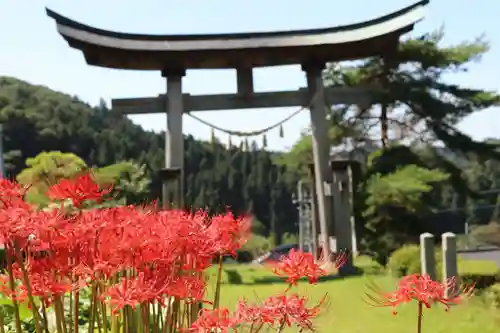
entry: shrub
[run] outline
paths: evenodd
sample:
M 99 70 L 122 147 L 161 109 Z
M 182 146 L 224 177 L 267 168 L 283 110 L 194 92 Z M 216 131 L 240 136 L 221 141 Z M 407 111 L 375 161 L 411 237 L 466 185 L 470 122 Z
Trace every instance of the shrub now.
M 389 259 L 387 266 L 388 271 L 395 277 L 401 277 L 406 275 L 420 273 L 421 271 L 420 249 L 419 245 L 411 244 L 409 245 L 405 245 L 392 253 Z M 437 249 L 435 253 L 436 271 L 437 276 L 440 276 L 442 269 L 442 257 L 440 249 Z
M 500 282 L 497 282 L 488 288 L 485 292 L 486 299 L 488 303 L 492 306 L 497 309 L 500 308 Z
M 297 244 L 299 241 L 298 236 L 299 235 L 286 232 L 285 232 L 282 237 L 282 244 Z
M 233 269 L 226 269 L 225 271 L 227 275 L 227 282 L 230 284 L 242 284 L 243 282 L 243 280 L 240 274 L 237 270 Z
M 483 290 L 497 283 L 500 283 L 500 274 L 473 274 L 467 273 L 460 275 L 461 282 L 467 285 L 475 285 L 475 289 L 479 290 Z
M 420 251 L 419 246 L 415 245 L 406 245 L 393 252 L 390 257 L 386 267 L 391 274 L 397 277 L 401 277 L 409 274 L 416 273 L 420 272 Z
M 359 268 L 363 273 L 363 274 L 372 275 L 376 275 L 380 274 L 384 272 L 384 267 L 380 264 L 368 256 L 359 256 L 354 259 L 355 266 Z
M 254 258 L 253 254 L 249 251 L 243 250 L 237 250 L 237 252 L 236 261 L 239 263 L 251 263 Z
M 259 256 L 269 251 L 273 248 L 273 243 L 271 239 L 257 234 L 252 234 L 251 236 L 241 249 L 250 253 L 254 258 Z
M 475 241 L 479 243 L 500 246 L 500 223 L 496 222 L 491 222 L 489 225 L 479 226 L 474 229 L 471 234 L 471 238 L 475 240 Z
M 476 288 L 480 290 L 488 288 L 496 283 L 500 283 L 500 272 L 496 263 L 492 261 L 484 260 L 460 260 L 458 264 L 458 268 L 460 277 L 462 282 L 469 285 L 471 284 L 475 284 Z

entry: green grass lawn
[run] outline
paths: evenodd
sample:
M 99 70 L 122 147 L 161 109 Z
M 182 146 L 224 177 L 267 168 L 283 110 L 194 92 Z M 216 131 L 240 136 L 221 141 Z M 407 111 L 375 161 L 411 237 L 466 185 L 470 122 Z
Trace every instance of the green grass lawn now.
M 328 304 L 315 322 L 318 332 L 353 333 L 381 333 L 394 332 L 403 333 L 416 331 L 416 304 L 409 304 L 399 309 L 398 315 L 392 315 L 390 308 L 375 308 L 365 303 L 365 294 L 368 290 L 367 284 L 374 283 L 386 290 L 393 290 L 397 280 L 387 276 L 367 275 L 323 282 L 311 287 L 303 282 L 297 290 L 308 297 L 313 305 L 318 301 L 328 292 Z M 423 324 L 424 332 L 435 333 L 477 333 L 500 332 L 500 321 L 484 303 L 480 297 L 475 297 L 465 303 L 454 307 L 448 312 L 438 305 L 431 309 L 426 311 Z M 245 284 L 236 285 L 224 284 L 222 288 L 221 304 L 233 309 L 239 299 L 245 298 L 251 301 L 280 293 L 287 286 L 283 283 L 265 284 L 251 284 L 253 280 L 257 280 L 272 274 L 269 270 L 248 266 L 239 267 L 233 266 L 224 269 L 234 269 L 240 273 Z M 470 265 L 473 271 L 482 271 L 484 267 L 492 268 L 489 263 L 481 263 L 475 262 Z M 461 271 L 466 270 L 468 262 L 462 262 Z
M 315 322 L 318 332 L 353 333 L 360 333 L 415 332 L 416 316 L 416 304 L 411 304 L 402 308 L 397 316 L 393 316 L 390 308 L 374 308 L 363 302 L 364 294 L 367 290 L 366 283 L 371 282 L 376 283 L 382 287 L 390 288 L 394 287 L 394 279 L 386 277 L 371 276 L 373 277 L 357 277 L 341 280 L 324 282 L 315 286 L 302 285 L 297 288 L 300 293 L 308 296 L 312 304 L 319 301 L 327 292 L 329 296 L 327 306 Z M 480 299 L 472 299 L 467 303 L 453 308 L 450 312 L 446 312 L 438 306 L 426 312 L 424 320 L 424 332 L 482 333 L 499 332 L 500 328 L 499 323 L 495 321 L 491 314 L 482 303 Z M 284 284 L 277 283 L 269 285 L 224 285 L 221 296 L 222 305 L 233 309 L 239 299 L 244 298 L 251 300 L 262 298 L 279 293 L 284 289 Z
M 400 308 L 398 315 L 394 316 L 390 308 L 375 308 L 367 304 L 365 293 L 369 291 L 367 285 L 375 284 L 384 290 L 390 291 L 394 290 L 397 279 L 384 275 L 366 275 L 322 282 L 312 286 L 303 281 L 295 290 L 299 293 L 308 297 L 311 305 L 315 305 L 328 293 L 328 300 L 321 315 L 314 322 L 318 333 L 416 333 L 416 304 L 410 304 Z M 424 332 L 433 333 L 496 333 L 500 332 L 500 316 L 493 313 L 490 307 L 486 306 L 482 297 L 474 297 L 467 302 L 454 307 L 448 312 L 438 305 L 431 309 L 425 311 L 423 324 Z M 274 284 L 269 282 L 273 275 L 271 269 L 253 265 L 224 265 L 224 270 L 221 300 L 221 305 L 233 310 L 240 299 L 246 299 L 251 302 L 281 293 L 286 287 L 285 283 L 274 280 Z M 499 269 L 489 262 L 467 261 L 460 261 L 459 269 L 463 273 L 476 273 L 495 272 Z M 364 268 L 373 266 L 373 262 L 366 258 L 362 257 L 356 259 L 356 265 Z M 232 271 L 241 277 L 241 284 L 231 284 L 228 280 L 228 271 Z M 217 268 L 213 267 L 209 270 L 210 286 L 214 284 Z M 23 305 L 22 312 L 23 318 L 31 315 L 28 309 Z M 208 299 L 213 299 L 213 288 L 209 288 Z M 5 299 L 0 299 L 0 304 L 11 303 Z

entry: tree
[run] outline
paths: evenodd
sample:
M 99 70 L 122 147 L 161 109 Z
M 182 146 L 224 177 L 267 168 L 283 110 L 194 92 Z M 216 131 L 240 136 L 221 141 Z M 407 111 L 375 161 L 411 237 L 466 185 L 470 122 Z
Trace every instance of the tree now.
M 17 177 L 19 183 L 30 187 L 28 194 L 28 200 L 36 204 L 46 205 L 49 201 L 45 194 L 49 187 L 57 183 L 62 179 L 72 178 L 83 170 L 87 168 L 86 163 L 79 157 L 72 153 L 63 153 L 59 151 L 54 151 L 50 152 L 43 152 L 33 158 L 28 158 L 26 161 L 27 168 L 22 171 Z
M 432 190 L 416 197 L 423 202 L 441 205 L 447 193 L 451 192 L 455 206 L 461 211 L 461 219 L 465 219 L 465 209 L 468 198 L 473 197 L 474 191 L 462 173 L 463 161 L 474 157 L 481 160 L 500 158 L 496 142 L 477 142 L 458 130 L 456 124 L 469 115 L 500 103 L 500 96 L 494 92 L 460 86 L 444 79 L 450 74 L 467 71 L 473 63 L 490 49 L 483 37 L 453 45 L 443 45 L 444 30 L 440 29 L 432 33 L 410 38 L 401 42 L 397 56 L 392 59 L 373 58 L 350 64 L 339 63 L 329 64 L 324 73 L 325 86 L 361 86 L 370 84 L 385 88 L 374 99 L 375 104 L 367 106 L 338 106 L 331 108 L 329 115 L 330 127 L 329 136 L 333 154 L 342 155 L 357 153 L 358 160 L 368 161 L 369 154 L 380 149 L 378 163 L 366 167 L 362 191 L 368 191 L 376 185 L 379 198 L 368 193 L 359 193 L 361 204 L 367 206 L 366 210 L 379 213 L 388 207 L 377 199 L 398 197 L 402 203 L 409 205 L 402 210 L 406 213 L 411 212 L 414 195 L 433 179 L 418 178 L 432 175 L 439 177 L 446 174 L 446 180 L 432 181 Z M 280 162 L 303 176 L 303 166 L 311 162 L 311 135 L 305 134 L 285 156 L 281 157 Z M 387 232 L 385 252 L 399 242 L 397 234 Z M 369 231 L 374 215 L 365 214 L 366 224 L 364 237 L 376 237 Z M 415 164 L 420 172 L 403 172 L 401 167 Z M 396 186 L 402 178 L 408 187 Z M 423 169 L 431 173 L 422 173 Z M 426 206 L 421 204 L 419 210 Z
M 354 86 L 374 84 L 385 88 L 386 93 L 381 94 L 375 99 L 376 103 L 368 107 L 352 106 L 333 107 L 329 112 L 330 128 L 329 134 L 333 144 L 342 144 L 346 150 L 352 150 L 361 146 L 368 147 L 368 153 L 373 152 L 374 144 L 378 141 L 378 147 L 387 148 L 391 143 L 400 142 L 410 144 L 420 142 L 432 147 L 439 140 L 454 154 L 463 154 L 472 153 L 485 158 L 493 156 L 500 157 L 496 149 L 498 144 L 489 142 L 476 142 L 456 128 L 457 123 L 469 115 L 500 103 L 500 96 L 494 92 L 460 86 L 445 81 L 445 75 L 467 71 L 472 63 L 478 60 L 490 49 L 483 37 L 450 46 L 442 46 L 444 32 L 442 28 L 435 32 L 412 38 L 402 42 L 396 59 L 388 63 L 379 58 L 375 58 L 349 65 L 336 63 L 328 65 L 324 74 L 326 86 Z M 293 167 L 294 163 L 302 165 L 310 163 L 310 135 L 306 134 L 297 142 L 289 153 L 282 159 Z M 380 103 L 386 107 L 379 107 Z
M 145 165 L 139 165 L 132 161 L 127 161 L 116 163 L 105 167 L 94 169 L 95 180 L 100 184 L 112 184 L 114 189 L 113 197 L 115 202 L 126 204 L 140 204 L 145 195 L 149 190 L 150 180 L 146 173 Z
M 496 246 L 500 246 L 500 223 L 496 222 L 489 223 L 491 224 L 481 226 L 476 228 L 472 231 L 471 236 L 474 240 L 480 243 Z
M 417 243 L 419 234 L 430 231 L 424 220 L 427 214 L 432 213 L 433 205 L 432 200 L 426 200 L 425 195 L 432 191 L 435 184 L 446 180 L 448 175 L 438 170 L 432 170 L 412 164 L 405 166 L 385 175 L 378 173 L 372 174 L 365 184 L 365 210 L 363 214 L 366 220 L 365 233 L 363 240 L 364 250 L 380 263 L 385 264 L 391 252 L 407 243 Z

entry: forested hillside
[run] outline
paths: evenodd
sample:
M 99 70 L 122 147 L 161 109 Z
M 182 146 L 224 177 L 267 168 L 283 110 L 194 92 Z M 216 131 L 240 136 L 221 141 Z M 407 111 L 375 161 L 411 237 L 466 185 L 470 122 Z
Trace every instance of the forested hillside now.
M 164 166 L 164 135 L 146 131 L 123 116 L 112 113 L 103 103 L 97 107 L 92 107 L 74 97 L 53 91 L 45 87 L 32 85 L 17 79 L 8 77 L 0 77 L 0 122 L 4 124 L 4 146 L 7 171 L 11 177 L 17 176 L 26 166 L 25 162 L 27 158 L 34 157 L 44 151 L 54 151 L 71 152 L 82 158 L 88 166 L 102 167 L 118 162 L 132 160 L 146 167 L 147 173 L 151 180 L 151 189 L 148 196 L 140 199 L 147 201 L 153 200 L 159 197 L 161 192 L 157 171 Z M 188 135 L 185 139 L 185 162 L 186 204 L 195 207 L 223 210 L 228 206 L 237 213 L 250 212 L 263 224 L 265 234 L 275 233 L 279 235 L 284 232 L 293 230 L 297 219 L 296 210 L 291 201 L 293 179 L 287 178 L 289 183 L 285 183 L 285 166 L 277 166 L 272 163 L 272 153 L 254 148 L 248 152 L 236 147 L 229 150 L 217 143 L 201 142 Z

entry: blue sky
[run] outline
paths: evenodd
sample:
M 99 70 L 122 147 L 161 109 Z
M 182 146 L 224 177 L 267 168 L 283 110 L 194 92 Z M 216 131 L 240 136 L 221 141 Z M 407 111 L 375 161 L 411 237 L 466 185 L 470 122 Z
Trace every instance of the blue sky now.
M 323 27 L 353 23 L 370 19 L 412 4 L 415 0 L 390 0 L 378 1 L 356 0 L 263 0 L 243 1 L 213 0 L 209 1 L 179 0 L 104 1 L 100 0 L 71 1 L 64 0 L 3 0 L 0 6 L 0 75 L 13 76 L 35 84 L 45 85 L 53 89 L 77 96 L 91 104 L 97 104 L 101 97 L 109 103 L 111 98 L 155 96 L 165 91 L 165 83 L 159 72 L 139 72 L 107 69 L 87 66 L 80 52 L 69 48 L 56 31 L 54 22 L 45 15 L 44 6 L 48 7 L 64 15 L 92 26 L 115 31 L 157 34 L 235 32 L 299 29 Z M 491 43 L 491 50 L 479 63 L 472 66 L 470 72 L 454 76 L 449 79 L 464 85 L 500 91 L 500 39 L 498 18 L 500 3 L 490 0 L 431 0 L 426 19 L 417 25 L 415 33 L 428 32 L 444 24 L 447 32 L 445 43 L 456 43 L 485 33 Z M 284 118 L 296 109 L 262 109 L 256 110 L 202 112 L 196 115 L 220 127 L 236 130 L 251 131 L 264 128 Z M 191 94 L 227 93 L 236 92 L 235 71 L 190 71 L 184 79 L 184 89 Z M 298 66 L 269 68 L 255 71 L 255 87 L 257 91 L 290 90 L 305 86 L 305 77 Z M 499 108 L 478 112 L 460 124 L 460 128 L 477 139 L 499 136 L 500 124 Z M 268 146 L 273 149 L 288 149 L 299 137 L 301 132 L 309 123 L 308 112 L 303 112 L 284 125 L 285 138 L 280 139 L 277 130 L 268 134 Z M 166 116 L 161 114 L 133 116 L 132 120 L 147 129 L 158 131 L 166 128 Z M 209 139 L 210 129 L 185 115 L 184 120 L 184 132 L 203 139 Z M 215 132 L 221 141 L 227 141 L 227 135 Z

